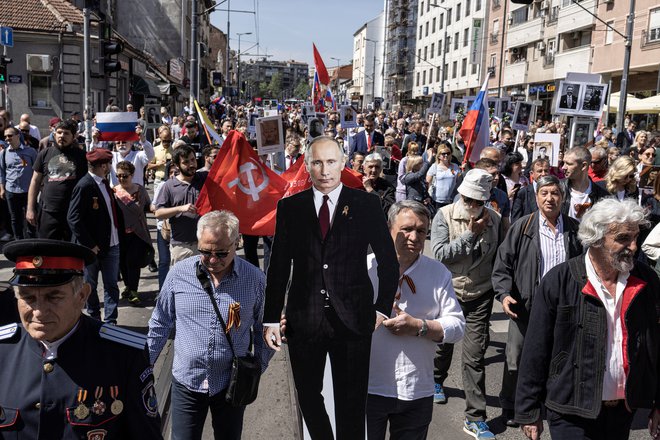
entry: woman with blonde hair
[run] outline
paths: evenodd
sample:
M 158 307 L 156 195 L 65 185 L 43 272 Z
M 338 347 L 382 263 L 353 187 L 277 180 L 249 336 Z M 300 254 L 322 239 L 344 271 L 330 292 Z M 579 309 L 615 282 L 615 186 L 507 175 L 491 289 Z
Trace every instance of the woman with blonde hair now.
M 608 192 L 617 197 L 617 199 L 622 201 L 626 198 L 633 198 L 637 199 L 638 195 L 637 180 L 636 170 L 634 160 L 628 156 L 623 156 L 616 159 L 609 168 L 605 180 L 605 185 Z
M 452 153 L 451 148 L 442 142 L 439 147 L 435 162 L 430 168 L 426 176 L 426 180 L 430 188 L 429 192 L 435 204 L 438 209 L 443 206 L 452 203 L 456 188 L 457 181 L 461 174 L 459 166 L 451 162 Z
M 402 158 L 399 164 L 397 176 L 396 197 L 396 202 L 406 200 L 406 185 L 401 182 L 401 179 L 406 172 L 406 164 L 410 157 L 414 157 L 420 155 L 420 149 L 418 143 L 412 141 L 408 143 L 407 149 L 408 148 L 406 156 Z

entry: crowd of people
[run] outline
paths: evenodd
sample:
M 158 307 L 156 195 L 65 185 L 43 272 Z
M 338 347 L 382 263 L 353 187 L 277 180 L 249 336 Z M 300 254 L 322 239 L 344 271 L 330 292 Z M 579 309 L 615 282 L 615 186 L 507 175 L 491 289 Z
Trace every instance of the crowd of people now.
M 231 406 L 227 392 L 236 358 L 252 352 L 262 371 L 286 341 L 300 408 L 313 440 L 335 438 L 321 394 L 326 355 L 331 359 L 337 439 L 384 439 L 388 427 L 392 439 L 426 439 L 435 404 L 447 403 L 444 387 L 456 343 L 461 342 L 460 372 L 466 402 L 462 430 L 475 439 L 494 439 L 486 409 L 486 352 L 494 300 L 500 301 L 509 323 L 500 393 L 501 420 L 508 427 L 521 427 L 525 437 L 539 439 L 546 418 L 553 438 L 627 439 L 636 409 L 648 408 L 650 436 L 660 439 L 660 261 L 660 181 L 657 176 L 659 134 L 637 130 L 633 120 L 620 132 L 600 126 L 588 145 L 571 146 L 565 122 L 537 120 L 526 133 L 513 130 L 506 121 L 492 118 L 489 146 L 482 149 L 476 162 L 465 161 L 466 147 L 455 124 L 447 125 L 414 112 L 365 111 L 356 115 L 357 127 L 343 128 L 337 111 L 328 111 L 324 120 L 306 116 L 301 105 L 279 108 L 285 134 L 284 152 L 259 157 L 278 174 L 303 159 L 313 187 L 279 201 L 274 237 L 239 235 L 239 218 L 229 210 L 200 214 L 195 205 L 225 139 L 236 129 L 257 150 L 252 121 L 260 109 L 215 102 L 204 109 L 219 137 L 210 136 L 201 118 L 187 114 L 173 116 L 163 107 L 156 129 L 148 128 L 156 119 L 140 110 L 135 141 L 106 142 L 94 126 L 88 152 L 80 114 L 50 120 L 50 133 L 42 139 L 26 114 L 15 125 L 6 111 L 0 112 L 0 227 L 4 227 L 5 255 L 17 264 L 13 283 L 18 305 L 15 323 L 1 328 L 0 367 L 10 372 L 24 364 L 31 339 L 41 344 L 50 363 L 24 367 L 36 390 L 41 376 L 63 377 L 68 390 L 38 397 L 0 378 L 0 422 L 16 418 L 3 426 L 28 439 L 37 428 L 112 438 L 159 438 L 152 369 L 169 336 L 175 331 L 171 414 L 174 439 L 199 439 L 210 408 L 216 438 L 239 439 L 245 406 Z M 141 305 L 140 274 L 142 268 L 158 273 L 160 290 L 146 337 L 116 327 L 121 298 L 137 308 Z M 60 366 L 79 357 L 69 346 L 84 335 L 92 353 L 122 353 L 123 359 L 108 359 L 120 384 L 77 379 Z M 560 133 L 559 160 L 535 152 L 535 133 Z M 46 407 L 44 399 L 58 399 L 67 410 L 68 423 L 39 417 Z M 362 175 L 362 188 L 348 188 L 340 176 L 345 166 Z M 147 212 L 158 219 L 155 244 L 147 227 Z M 118 395 L 131 400 L 133 411 L 119 411 Z M 259 238 L 265 244 L 263 261 L 256 254 Z M 103 281 L 103 299 L 97 292 L 99 272 Z M 66 310 L 67 319 L 49 320 Z M 235 257 L 242 246 L 245 258 Z

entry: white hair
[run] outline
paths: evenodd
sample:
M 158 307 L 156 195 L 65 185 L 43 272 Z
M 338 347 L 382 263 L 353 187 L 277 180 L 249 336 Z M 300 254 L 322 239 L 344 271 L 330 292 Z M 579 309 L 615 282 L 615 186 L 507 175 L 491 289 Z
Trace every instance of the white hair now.
M 364 161 L 365 165 L 368 162 L 378 162 L 378 166 L 382 168 L 383 164 L 383 157 L 378 153 L 375 152 L 370 154 L 365 157 Z
M 644 209 L 634 200 L 629 198 L 621 201 L 613 197 L 609 197 L 599 201 L 589 210 L 585 214 L 582 218 L 579 228 L 578 237 L 585 248 L 590 247 L 601 247 L 605 235 L 612 224 L 635 224 L 639 226 L 643 226 L 648 225 Z
M 238 240 L 239 236 L 239 220 L 233 213 L 227 210 L 216 211 L 218 210 L 209 212 L 201 217 L 197 225 L 197 233 L 196 233 L 198 241 L 200 240 L 204 230 L 207 229 L 218 231 L 222 230 L 227 233 L 227 235 L 232 242 Z

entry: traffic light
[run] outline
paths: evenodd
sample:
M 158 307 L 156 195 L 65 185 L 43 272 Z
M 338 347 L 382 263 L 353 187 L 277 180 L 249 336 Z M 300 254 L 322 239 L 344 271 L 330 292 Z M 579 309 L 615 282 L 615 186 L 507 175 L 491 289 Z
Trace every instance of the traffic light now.
M 113 59 L 113 56 L 122 52 L 124 48 L 122 43 L 117 41 L 110 40 L 101 42 L 102 64 L 102 70 L 104 74 L 108 74 L 120 71 L 121 69 L 121 63 L 115 59 Z
M 221 87 L 223 84 L 223 80 L 222 73 L 217 71 L 213 71 L 215 72 L 212 72 L 212 85 L 215 87 Z
M 0 56 L 0 83 L 3 84 L 7 82 L 7 65 L 12 63 L 14 61 L 10 58 L 5 56 Z

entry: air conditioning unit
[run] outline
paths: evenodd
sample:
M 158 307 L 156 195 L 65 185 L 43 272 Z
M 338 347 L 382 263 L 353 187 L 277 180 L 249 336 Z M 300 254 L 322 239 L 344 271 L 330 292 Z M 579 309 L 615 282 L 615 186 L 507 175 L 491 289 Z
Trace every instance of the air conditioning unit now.
M 27 66 L 27 70 L 33 72 L 48 72 L 52 70 L 51 61 L 50 55 L 26 54 Z
M 549 9 L 550 4 L 549 3 L 547 0 L 544 0 L 541 4 L 541 6 L 540 6 L 542 10 L 546 10 Z
M 517 55 L 519 53 L 519 49 L 518 48 L 514 48 L 511 50 L 512 54 Z
M 537 50 L 541 51 L 545 50 L 546 46 L 544 42 L 542 41 L 541 41 L 537 43 Z

